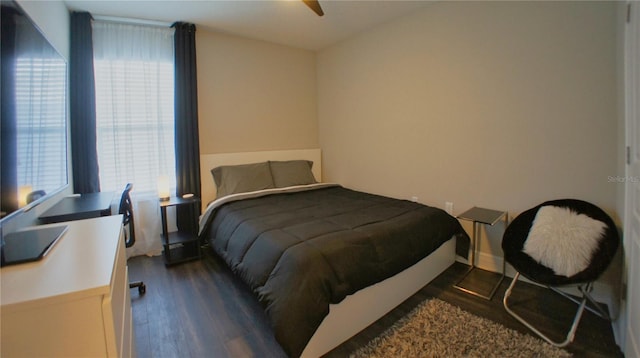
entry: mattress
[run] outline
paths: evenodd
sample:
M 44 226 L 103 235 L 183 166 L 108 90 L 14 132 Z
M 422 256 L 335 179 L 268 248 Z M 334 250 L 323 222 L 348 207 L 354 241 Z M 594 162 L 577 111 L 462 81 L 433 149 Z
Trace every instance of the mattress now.
M 404 200 L 395 199 L 352 190 L 333 184 L 315 184 L 230 195 L 212 203 L 201 218 L 200 235 L 227 264 L 235 274 L 251 288 L 266 311 L 277 340 L 290 356 L 299 356 L 309 340 L 329 311 L 329 305 L 338 303 L 351 294 L 403 271 L 431 253 L 452 237 L 459 238 L 460 252 L 466 252 L 468 237 L 458 221 L 443 210 Z

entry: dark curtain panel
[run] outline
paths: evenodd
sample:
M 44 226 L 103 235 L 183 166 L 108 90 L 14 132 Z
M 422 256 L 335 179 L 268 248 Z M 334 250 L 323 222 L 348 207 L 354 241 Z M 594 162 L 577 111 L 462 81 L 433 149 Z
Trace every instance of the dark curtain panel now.
M 72 164 L 74 193 L 91 193 L 100 191 L 99 174 L 97 151 L 95 89 L 93 57 L 92 28 L 91 24 L 92 18 L 88 12 L 73 12 L 71 16 L 70 41 L 70 113 L 71 135 Z
M 194 24 L 178 22 L 173 24 L 175 31 L 174 39 L 175 53 L 175 144 L 177 195 L 191 193 L 198 197 L 201 196 L 198 123 L 197 85 L 195 32 L 196 28 Z M 177 207 L 177 225 L 179 230 L 197 230 L 194 226 L 188 208 Z M 200 207 L 196 210 L 200 213 Z
M 0 94 L 1 98 L 1 108 L 0 151 L 1 155 L 0 166 L 1 212 L 8 214 L 18 209 L 17 170 L 17 145 L 15 83 L 15 46 L 16 26 L 13 9 L 3 5 L 1 13 L 2 30 L 1 35 L 1 78 Z

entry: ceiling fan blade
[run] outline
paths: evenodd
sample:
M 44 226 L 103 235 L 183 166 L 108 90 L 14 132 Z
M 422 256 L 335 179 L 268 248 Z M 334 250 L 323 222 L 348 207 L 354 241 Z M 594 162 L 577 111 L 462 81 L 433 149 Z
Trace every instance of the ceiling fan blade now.
M 323 16 L 325 14 L 324 13 L 320 5 L 318 0 L 301 0 L 311 9 L 319 16 Z

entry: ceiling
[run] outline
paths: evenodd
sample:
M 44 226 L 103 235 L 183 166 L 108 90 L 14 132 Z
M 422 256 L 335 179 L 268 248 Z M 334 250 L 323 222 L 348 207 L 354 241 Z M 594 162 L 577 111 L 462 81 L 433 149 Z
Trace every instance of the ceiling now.
M 398 0 L 319 0 L 325 14 L 320 18 L 300 0 L 259 0 L 255 1 L 239 0 L 184 0 L 180 1 L 126 0 L 63 0 L 71 11 L 87 11 L 96 16 L 121 17 L 157 21 L 168 23 L 182 21 L 196 24 L 197 28 L 272 42 L 289 46 L 311 50 L 318 50 L 343 40 L 355 34 L 411 13 L 431 3 L 427 0 L 414 0 L 410 1 Z

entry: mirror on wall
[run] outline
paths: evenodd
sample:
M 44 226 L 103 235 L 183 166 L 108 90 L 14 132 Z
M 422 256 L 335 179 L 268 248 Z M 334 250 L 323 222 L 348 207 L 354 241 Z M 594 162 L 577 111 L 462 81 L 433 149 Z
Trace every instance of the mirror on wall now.
M 7 218 L 17 211 L 33 206 L 68 186 L 67 163 L 67 61 L 56 50 L 16 2 L 2 0 L 1 5 L 1 82 L 0 93 L 1 97 L 0 164 L 1 218 Z

